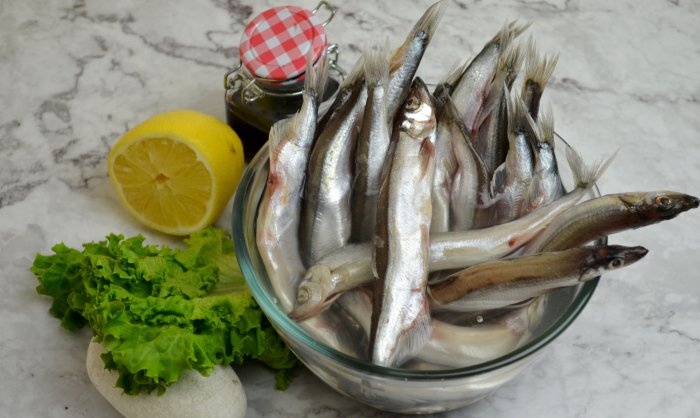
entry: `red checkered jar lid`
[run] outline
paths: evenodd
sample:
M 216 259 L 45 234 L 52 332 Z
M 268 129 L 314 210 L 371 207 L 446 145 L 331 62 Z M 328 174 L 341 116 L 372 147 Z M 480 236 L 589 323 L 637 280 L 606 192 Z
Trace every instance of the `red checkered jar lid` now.
M 289 5 L 268 9 L 257 16 L 248 24 L 243 33 L 240 48 L 240 60 L 249 73 L 254 77 L 277 81 L 283 81 L 297 78 L 305 72 L 307 59 L 310 51 L 314 62 L 320 57 L 327 45 L 327 39 L 323 24 L 313 12 L 298 7 Z

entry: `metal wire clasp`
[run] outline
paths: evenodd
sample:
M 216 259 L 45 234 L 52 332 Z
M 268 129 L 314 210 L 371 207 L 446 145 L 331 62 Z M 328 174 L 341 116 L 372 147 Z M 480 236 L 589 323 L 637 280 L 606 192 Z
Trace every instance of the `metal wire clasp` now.
M 330 14 L 329 16 L 322 24 L 324 27 L 332 20 L 335 15 L 337 10 L 335 6 L 332 5 L 328 2 L 324 0 L 321 0 L 316 7 L 312 10 L 312 14 L 316 14 L 322 7 L 324 7 L 328 10 Z

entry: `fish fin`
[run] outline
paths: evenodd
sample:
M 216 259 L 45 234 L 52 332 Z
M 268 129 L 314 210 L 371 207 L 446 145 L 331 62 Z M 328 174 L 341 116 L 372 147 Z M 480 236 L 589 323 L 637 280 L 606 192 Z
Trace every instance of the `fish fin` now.
M 268 139 L 269 145 L 268 149 L 271 163 L 277 162 L 276 154 L 279 153 L 279 148 L 282 143 L 293 135 L 297 128 L 298 124 L 296 114 L 294 117 L 283 119 L 278 121 L 273 124 L 270 130 Z
M 391 57 L 390 66 L 390 72 L 392 72 L 403 64 L 405 52 L 409 47 L 411 43 L 416 36 L 425 36 L 428 43 L 432 38 L 435 30 L 443 14 L 447 0 L 440 0 L 429 7 L 415 24 L 407 37 L 401 46 L 395 50 Z
M 619 149 L 606 159 L 601 162 L 597 162 L 589 166 L 585 164 L 581 155 L 571 147 L 568 147 L 566 155 L 568 163 L 572 171 L 576 188 L 582 188 L 587 189 L 593 187 L 607 169 L 616 156 L 619 151 Z
M 365 79 L 367 86 L 375 86 L 377 85 L 388 86 L 389 82 L 389 75 L 388 46 L 386 42 L 385 43 L 374 46 L 376 47 L 366 49 L 364 53 L 365 58 L 363 63 Z

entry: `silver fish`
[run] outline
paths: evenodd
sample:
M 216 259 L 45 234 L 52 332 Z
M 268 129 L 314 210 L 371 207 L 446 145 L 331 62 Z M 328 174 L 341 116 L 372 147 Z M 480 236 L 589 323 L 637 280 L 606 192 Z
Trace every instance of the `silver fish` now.
M 387 112 L 391 121 L 407 96 L 408 92 L 421 60 L 444 11 L 446 0 L 440 0 L 429 7 L 415 24 L 401 46 L 393 52 L 389 65 L 390 79 L 386 100 Z
M 508 311 L 497 318 L 487 319 L 482 323 L 455 325 L 433 318 L 431 320 L 431 332 L 428 341 L 414 358 L 408 360 L 403 367 L 410 369 L 418 369 L 435 370 L 445 368 L 465 367 L 494 359 L 510 352 L 526 340 L 542 319 L 547 302 L 547 296 L 545 295 Z M 359 288 L 344 293 L 337 301 L 338 310 L 344 312 L 349 327 L 355 329 L 358 334 L 364 334 L 369 338 L 371 324 L 372 294 L 365 288 Z M 358 335 L 358 340 L 362 345 L 367 338 Z M 418 361 L 424 366 L 417 366 Z M 483 316 L 488 318 L 488 313 Z
M 531 254 L 543 251 L 557 251 L 578 246 L 617 232 L 638 228 L 674 218 L 681 213 L 698 207 L 700 200 L 696 197 L 681 193 L 668 191 L 659 191 L 655 192 L 641 192 L 606 195 L 583 202 L 562 213 L 544 230 L 542 234 L 523 247 L 523 254 Z
M 369 245 L 348 244 L 344 247 L 331 253 L 319 261 L 319 263 L 310 267 L 298 287 L 295 308 L 289 315 L 292 319 L 300 321 L 316 315 L 325 310 L 341 295 L 347 290 L 359 287 L 370 282 L 373 276 L 371 262 L 373 247 Z
M 387 89 L 389 81 L 389 70 L 388 53 L 385 46 L 376 49 L 367 51 L 365 61 L 365 76 L 368 93 L 358 140 L 355 161 L 355 176 L 353 186 L 351 204 L 352 219 L 357 221 L 352 222 L 351 239 L 356 242 L 369 241 L 373 238 L 376 219 L 377 198 L 382 169 L 390 140 L 389 123 L 386 101 Z
M 541 321 L 547 301 L 547 296 L 536 298 L 523 306 L 513 309 L 499 319 L 469 326 L 451 324 L 432 318 L 432 331 L 429 341 L 416 356 L 418 360 L 443 367 L 456 368 L 466 367 L 492 360 L 509 353 L 522 344 Z
M 436 123 L 434 107 L 426 85 L 416 77 L 397 121 L 382 180 L 380 191 L 375 242 L 374 269 L 379 280 L 375 285 L 370 346 L 372 363 L 384 366 L 396 366 L 415 354 L 427 341 L 430 331 L 430 316 L 425 291 L 428 273 L 428 251 L 431 214 L 431 192 L 434 168 L 435 149 L 434 145 Z
M 610 162 L 591 168 L 585 168 L 579 155 L 572 151 L 569 154 L 569 163 L 572 167 L 576 183 L 576 188 L 559 199 L 541 207 L 522 217 L 507 223 L 475 230 L 431 233 L 429 248 L 429 272 L 435 272 L 443 270 L 458 269 L 507 256 L 516 252 L 539 234 L 562 213 L 571 208 L 588 193 Z M 310 282 L 307 290 L 310 294 L 301 296 L 304 306 L 299 308 L 303 315 L 314 315 L 329 307 L 341 291 L 371 283 L 376 279 L 372 272 L 370 256 L 373 246 L 367 242 L 353 245 L 346 245 L 320 261 L 308 278 Z M 328 278 L 324 272 L 329 272 Z
M 507 106 L 508 94 L 519 71 L 522 64 L 523 55 L 519 45 L 511 45 L 506 49 L 502 49 L 499 57 L 497 69 L 484 105 L 483 121 L 478 122 L 479 127 L 478 136 L 474 139 L 476 149 L 485 162 L 489 175 L 492 175 L 496 168 L 504 162 L 509 148 L 508 125 L 508 110 Z
M 319 134 L 309 159 L 299 233 L 300 248 L 303 260 L 306 265 L 313 265 L 318 259 L 342 246 L 348 241 L 351 231 L 351 215 L 350 202 L 354 169 L 353 154 L 359 131 L 357 127 L 361 121 L 367 93 L 364 83 L 356 83 L 353 95 L 337 112 L 337 116 L 331 119 L 323 131 Z
M 558 166 L 555 153 L 555 137 L 552 112 L 546 112 L 539 118 L 536 131 L 537 141 L 535 153 L 535 162 L 532 180 L 529 186 L 527 199 L 522 202 L 526 205 L 520 211 L 520 213 L 527 213 L 542 205 L 546 204 L 559 198 L 565 194 L 565 189 L 559 174 Z
M 292 308 L 297 285 L 305 270 L 300 256 L 298 233 L 305 173 L 309 155 L 314 139 L 319 100 L 327 77 L 327 67 L 325 59 L 318 68 L 318 72 L 308 64 L 302 107 L 294 117 L 276 122 L 271 129 L 269 140 L 269 149 L 270 155 L 268 180 L 261 202 L 257 218 L 256 242 L 271 283 L 283 311 L 288 313 Z
M 446 309 L 462 311 L 469 311 L 500 308 L 540 295 L 555 289 L 576 285 L 600 276 L 602 272 L 630 265 L 644 257 L 648 251 L 642 247 L 628 247 L 612 246 L 578 247 L 562 251 L 541 253 L 523 257 L 486 262 L 467 268 L 440 282 L 429 286 L 428 293 L 432 309 Z
M 363 56 L 361 56 L 347 75 L 340 85 L 333 101 L 318 122 L 316 129 L 317 134 L 324 131 L 330 121 L 338 117 L 339 111 L 347 106 L 347 103 L 356 98 L 356 93 L 361 90 L 357 86 L 364 84 L 364 73 Z
M 495 211 L 495 223 L 499 224 L 518 218 L 521 214 L 521 208 L 527 203 L 528 189 L 533 176 L 534 160 L 532 145 L 536 140 L 533 138 L 534 134 L 533 122 L 526 110 L 522 101 L 518 96 L 507 93 L 508 127 L 507 131 L 509 146 L 505 162 L 495 171 L 492 181 L 493 196 Z
M 440 122 L 448 133 L 450 142 L 455 165 L 450 182 L 450 190 L 449 194 L 450 202 L 449 222 L 450 230 L 456 231 L 472 229 L 476 220 L 479 224 L 484 224 L 491 218 L 492 210 L 486 205 L 489 195 L 489 176 L 486 165 L 473 146 L 472 141 L 465 135 L 463 126 L 456 109 L 451 100 L 448 97 L 444 104 L 442 116 Z
M 513 40 L 523 32 L 530 25 L 520 25 L 515 22 L 511 22 L 503 27 L 494 38 L 490 40 L 470 63 L 454 88 L 452 98 L 458 111 L 462 116 L 469 137 L 473 140 L 478 136 L 479 124 L 483 121 L 486 101 L 497 68 L 500 51 L 506 50 Z
M 446 232 L 450 230 L 450 191 L 452 187 L 452 181 L 457 166 L 457 162 L 455 156 L 452 145 L 453 137 L 453 130 L 450 123 L 441 115 L 444 111 L 445 103 L 449 98 L 449 82 L 444 82 L 439 85 L 434 94 L 437 115 L 435 168 L 433 180 L 431 232 Z

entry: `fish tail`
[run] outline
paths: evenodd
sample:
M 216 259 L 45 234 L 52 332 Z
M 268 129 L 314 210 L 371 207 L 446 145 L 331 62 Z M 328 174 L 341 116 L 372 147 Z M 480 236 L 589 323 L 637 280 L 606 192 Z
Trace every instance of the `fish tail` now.
M 503 71 L 506 83 L 510 88 L 522 65 L 525 55 L 520 44 L 514 44 L 505 49 L 499 56 L 499 71 Z
M 307 62 L 305 76 L 306 77 L 304 87 L 305 94 L 315 98 L 319 103 L 323 96 L 328 76 L 328 57 L 325 53 L 318 59 L 318 63 L 315 67 L 311 55 L 311 50 Z
M 523 61 L 523 55 L 522 48 L 518 45 L 513 45 L 499 52 L 497 72 L 491 85 L 484 104 L 484 110 L 478 122 L 479 127 L 489 115 L 498 110 L 505 91 L 510 89 L 513 82 L 519 71 Z
M 533 118 L 538 118 L 540 102 L 545 87 L 552 75 L 558 60 L 558 54 L 540 57 L 537 50 L 534 42 L 531 37 L 528 41 L 525 76 L 522 85 L 522 96 L 524 97 L 530 113 Z
M 397 351 L 395 357 L 396 365 L 398 366 L 421 351 L 429 339 L 432 329 L 430 315 L 426 314 L 418 318 L 418 323 L 411 333 L 407 337 L 404 342 L 397 347 Z
M 366 83 L 369 86 L 374 86 L 378 85 L 387 86 L 389 83 L 389 71 L 388 46 L 386 42 L 373 48 L 368 48 L 364 54 L 365 57 L 363 66 Z
M 515 92 L 510 92 L 504 85 L 507 108 L 507 125 L 510 132 L 518 132 L 525 129 L 528 123 L 536 133 L 536 127 L 534 122 L 528 113 L 527 109 L 520 95 Z
M 447 1 L 445 0 L 439 0 L 428 8 L 414 26 L 412 32 L 413 36 L 423 33 L 427 34 L 428 39 L 432 38 L 436 28 L 443 15 Z
M 526 55 L 526 70 L 525 74 L 526 78 L 526 82 L 533 82 L 540 86 L 540 90 L 542 90 L 551 77 L 558 61 L 559 54 L 557 53 L 551 56 L 544 56 L 540 58 L 534 40 L 529 37 Z
M 339 90 L 351 88 L 354 84 L 363 80 L 364 74 L 364 62 L 365 58 L 362 54 L 348 73 L 343 81 L 340 86 Z
M 519 36 L 526 30 L 530 27 L 532 23 L 528 22 L 521 24 L 517 21 L 512 21 L 504 24 L 499 31 L 489 43 L 496 44 L 501 48 L 505 49 L 511 44 L 513 40 Z
M 606 159 L 590 165 L 585 164 L 581 155 L 571 147 L 567 147 L 567 160 L 572 171 L 576 188 L 587 189 L 593 187 L 607 169 L 618 153 L 619 149 Z
M 554 148 L 554 140 L 555 136 L 554 129 L 554 119 L 552 110 L 549 107 L 538 119 L 537 123 L 539 136 L 538 137 L 541 142 L 545 142 L 552 148 Z
M 413 27 L 409 35 L 402 44 L 392 55 L 390 66 L 390 72 L 394 70 L 402 65 L 406 52 L 415 38 L 418 37 L 422 38 L 426 44 L 431 40 L 438 24 L 443 14 L 447 0 L 440 0 L 429 7 Z
M 447 76 L 438 83 L 438 85 L 445 85 L 449 87 L 449 90 L 453 90 L 460 80 L 471 62 L 468 60 L 464 60 L 460 63 L 454 63 L 451 69 L 448 73 Z

